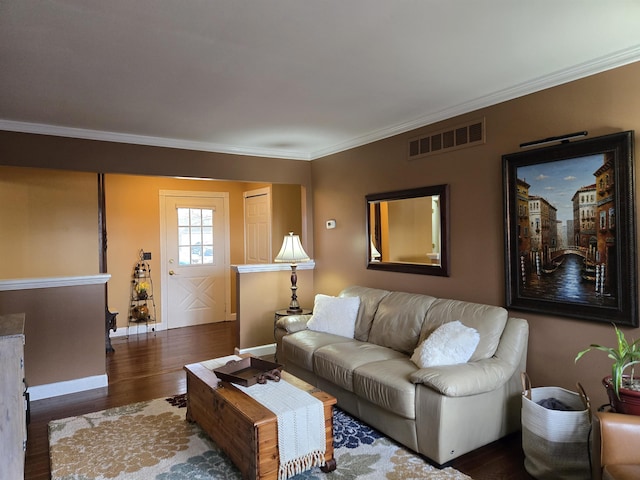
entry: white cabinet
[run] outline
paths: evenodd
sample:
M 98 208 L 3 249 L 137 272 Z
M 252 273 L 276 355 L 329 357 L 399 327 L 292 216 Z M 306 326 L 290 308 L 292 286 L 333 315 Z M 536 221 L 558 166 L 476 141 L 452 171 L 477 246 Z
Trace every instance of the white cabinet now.
M 0 479 L 23 479 L 27 433 L 26 424 L 26 402 L 24 394 L 25 387 L 24 380 L 24 326 L 25 314 L 0 315 L 0 422 L 0 442 L 3 459 L 0 463 Z

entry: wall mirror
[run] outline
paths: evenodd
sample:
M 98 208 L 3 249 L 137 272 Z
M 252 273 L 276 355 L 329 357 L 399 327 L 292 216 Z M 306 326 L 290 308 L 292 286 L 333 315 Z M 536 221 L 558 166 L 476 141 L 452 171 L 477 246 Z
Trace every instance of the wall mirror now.
M 368 251 L 367 268 L 371 269 L 440 276 L 448 276 L 449 253 L 448 216 L 448 185 L 439 185 L 405 190 L 366 195 Z

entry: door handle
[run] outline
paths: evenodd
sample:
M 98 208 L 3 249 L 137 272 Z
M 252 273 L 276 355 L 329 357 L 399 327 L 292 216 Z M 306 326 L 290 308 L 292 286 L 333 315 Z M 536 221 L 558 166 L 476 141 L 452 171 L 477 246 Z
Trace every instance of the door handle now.
M 177 274 L 173 271 L 175 270 L 169 270 L 169 275 L 175 275 Z

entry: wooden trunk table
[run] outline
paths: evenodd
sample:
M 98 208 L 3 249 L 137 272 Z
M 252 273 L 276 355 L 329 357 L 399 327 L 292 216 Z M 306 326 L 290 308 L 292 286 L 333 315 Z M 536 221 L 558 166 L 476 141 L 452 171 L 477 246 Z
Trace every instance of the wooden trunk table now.
M 241 472 L 244 479 L 277 480 L 279 465 L 277 418 L 275 414 L 230 383 L 219 380 L 213 372 L 199 363 L 184 366 L 187 378 L 187 420 L 197 423 L 228 456 Z M 324 409 L 326 441 L 325 464 L 321 471 L 328 472 L 335 470 L 336 466 L 333 447 L 333 405 L 337 402 L 334 397 L 283 371 L 282 378 L 323 402 Z

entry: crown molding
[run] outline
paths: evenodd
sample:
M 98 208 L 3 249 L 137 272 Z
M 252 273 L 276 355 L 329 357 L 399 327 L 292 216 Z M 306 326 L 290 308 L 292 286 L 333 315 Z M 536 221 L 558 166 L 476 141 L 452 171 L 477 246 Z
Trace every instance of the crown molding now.
M 480 109 L 609 70 L 629 64 L 640 60 L 640 44 L 636 46 L 552 73 L 448 108 L 422 116 L 413 120 L 385 128 L 324 148 L 307 152 L 262 148 L 256 148 L 206 142 L 138 135 L 15 121 L 0 119 L 0 130 L 122 143 L 201 151 L 217 153 L 310 161 L 368 144 Z
M 263 148 L 254 148 L 223 144 L 197 141 L 119 133 L 46 124 L 24 122 L 0 119 L 0 130 L 73 138 L 160 147 L 228 154 L 299 160 L 310 160 L 309 154 L 305 152 L 293 152 L 289 150 L 283 150 Z
M 631 48 L 605 56 L 565 69 L 504 89 L 492 93 L 418 118 L 414 120 L 376 131 L 327 148 L 310 152 L 310 158 L 313 160 L 354 148 L 420 128 L 461 115 L 550 88 L 639 61 L 640 61 L 640 44 Z

